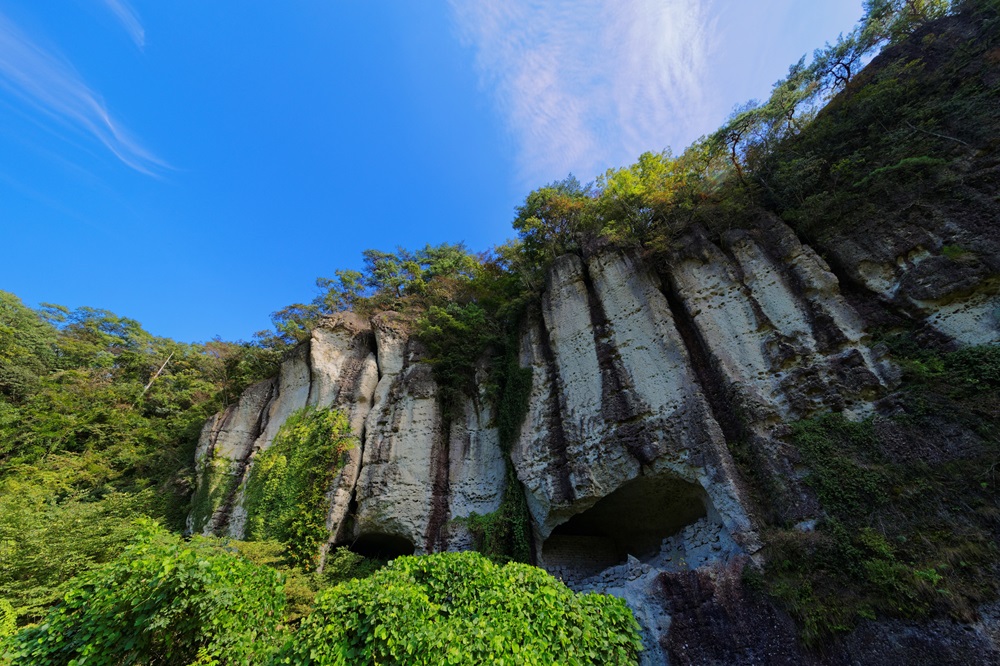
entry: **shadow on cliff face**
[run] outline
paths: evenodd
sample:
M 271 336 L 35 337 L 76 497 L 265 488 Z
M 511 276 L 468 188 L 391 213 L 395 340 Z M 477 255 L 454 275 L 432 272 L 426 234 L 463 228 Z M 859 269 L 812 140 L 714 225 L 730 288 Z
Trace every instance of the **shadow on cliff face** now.
M 403 537 L 380 533 L 367 533 L 361 535 L 349 546 L 349 550 L 364 557 L 385 560 L 390 560 L 400 556 L 413 555 L 415 551 L 415 545 L 409 540 Z
M 911 666 L 1000 665 L 1000 645 L 991 624 L 1000 612 L 1000 604 L 995 603 L 982 607 L 982 621 L 969 624 L 956 622 L 949 618 L 932 619 L 921 622 L 899 620 L 863 621 L 853 631 L 823 645 L 821 650 L 809 649 L 800 642 L 795 622 L 753 583 L 743 570 L 749 563 L 745 557 L 697 570 L 660 574 L 656 584 L 659 600 L 670 619 L 670 631 L 660 639 L 660 647 L 671 664 L 683 666 L 746 664 L 766 664 L 776 666 L 870 666 L 886 664 L 904 664 Z
M 669 475 L 636 477 L 600 500 L 594 506 L 555 528 L 541 548 L 546 569 L 567 581 L 580 581 L 613 566 L 626 562 L 629 555 L 646 560 L 654 558 L 659 554 L 664 540 L 707 515 L 708 498 L 700 486 Z

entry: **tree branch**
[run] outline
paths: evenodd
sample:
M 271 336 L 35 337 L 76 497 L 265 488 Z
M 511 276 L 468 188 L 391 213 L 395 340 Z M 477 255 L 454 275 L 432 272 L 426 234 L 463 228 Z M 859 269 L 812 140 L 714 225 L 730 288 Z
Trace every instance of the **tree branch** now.
M 908 121 L 904 121 L 907 126 L 914 130 L 936 137 L 956 142 L 969 147 L 970 144 L 960 139 L 929 131 L 915 126 Z

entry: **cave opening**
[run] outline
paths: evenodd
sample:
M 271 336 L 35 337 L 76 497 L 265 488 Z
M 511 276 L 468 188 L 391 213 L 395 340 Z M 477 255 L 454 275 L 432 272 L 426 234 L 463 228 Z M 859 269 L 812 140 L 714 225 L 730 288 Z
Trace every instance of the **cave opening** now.
M 413 555 L 415 551 L 415 545 L 408 539 L 395 535 L 380 533 L 363 533 L 349 545 L 349 550 L 365 557 L 384 560 L 390 560 L 400 556 Z
M 671 475 L 640 476 L 629 481 L 588 509 L 556 527 L 542 546 L 542 559 L 547 570 L 566 581 L 580 581 L 613 566 L 626 562 L 629 555 L 647 561 L 657 556 L 664 540 L 707 515 L 709 501 L 702 487 Z

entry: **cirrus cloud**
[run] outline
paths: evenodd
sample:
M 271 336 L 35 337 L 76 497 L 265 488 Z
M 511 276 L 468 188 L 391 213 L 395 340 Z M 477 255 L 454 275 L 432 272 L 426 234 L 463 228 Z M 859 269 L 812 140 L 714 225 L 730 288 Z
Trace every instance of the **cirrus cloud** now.
M 131 6 L 127 0 L 103 0 L 106 7 L 113 13 L 139 49 L 144 48 L 146 39 L 145 35 L 145 31 L 137 13 Z
M 18 101 L 36 120 L 53 122 L 98 140 L 122 162 L 135 170 L 148 175 L 155 175 L 167 165 L 149 151 L 112 116 L 100 95 L 90 88 L 71 64 L 53 51 L 45 49 L 27 35 L 4 14 L 0 12 L 0 89 L 6 92 L 11 100 Z
M 705 0 L 554 0 L 543 4 L 533 0 L 508 0 L 502 3 L 484 3 L 473 0 L 449 0 L 462 41 L 474 50 L 477 72 L 495 100 L 517 146 L 517 161 L 522 180 L 531 184 L 563 177 L 570 171 L 589 177 L 610 165 L 632 161 L 642 151 L 686 143 L 694 138 L 695 122 L 706 106 L 702 90 L 711 24 Z

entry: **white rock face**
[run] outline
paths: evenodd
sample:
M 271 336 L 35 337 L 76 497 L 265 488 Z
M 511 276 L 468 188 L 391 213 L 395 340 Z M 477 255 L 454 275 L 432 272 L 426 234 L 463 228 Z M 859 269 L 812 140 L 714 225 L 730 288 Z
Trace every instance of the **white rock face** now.
M 528 415 L 512 457 L 519 478 L 525 486 L 539 544 L 545 540 L 556 527 L 641 474 L 670 476 L 705 487 L 711 504 L 732 531 L 749 544 L 755 542 L 732 475 L 732 464 L 721 432 L 696 381 L 684 344 L 673 323 L 670 307 L 653 276 L 633 259 L 621 254 L 608 254 L 584 264 L 578 257 L 563 257 L 554 265 L 542 302 L 542 321 L 528 327 L 522 346 L 522 363 L 533 370 L 533 386 Z
M 355 494 L 358 508 L 354 537 L 385 535 L 406 539 L 420 553 L 471 546 L 469 535 L 457 524 L 449 522 L 473 513 L 487 514 L 499 507 L 505 480 L 504 459 L 488 407 L 477 408 L 471 399 L 464 404 L 463 416 L 449 425 L 445 422 L 430 365 L 420 362 L 419 346 L 408 340 L 398 323 L 383 319 L 375 324 L 379 358 L 383 373 L 375 392 L 374 406 L 367 420 L 363 463 Z
M 419 361 L 419 348 L 408 339 L 408 323 L 393 313 L 382 313 L 371 324 L 347 313 L 327 320 L 282 364 L 278 377 L 250 388 L 239 403 L 207 422 L 198 450 L 199 472 L 212 471 L 211 475 L 200 474 L 214 491 L 209 516 L 190 516 L 188 530 L 243 537 L 246 523 L 243 495 L 256 452 L 266 449 L 290 414 L 308 405 L 344 409 L 359 444 L 347 454 L 328 494 L 330 509 L 326 520 L 331 537 L 320 553 L 322 562 L 330 546 L 370 535 L 394 535 L 412 543 L 417 552 L 472 547 L 471 537 L 458 520 L 473 513 L 487 514 L 499 507 L 505 482 L 505 462 L 492 421 L 492 407 L 482 400 L 468 400 L 453 424 L 445 424 L 430 366 Z M 357 502 L 356 516 L 348 515 L 353 500 Z
M 312 376 L 308 404 L 319 406 L 333 406 L 346 411 L 352 432 L 358 439 L 356 446 L 345 453 L 342 467 L 334 480 L 327 496 L 330 503 L 326 524 L 331 536 L 321 553 L 321 562 L 325 562 L 326 553 L 331 545 L 343 532 L 356 483 L 361 470 L 365 421 L 371 409 L 373 396 L 378 382 L 378 366 L 375 354 L 370 349 L 371 341 L 367 339 L 370 329 L 366 323 L 355 318 L 348 320 L 344 315 L 334 322 L 334 328 L 318 328 L 312 334 L 311 359 Z
M 973 226 L 965 229 L 963 221 L 945 219 L 923 221 L 936 229 L 904 226 L 888 229 L 880 228 L 878 234 L 864 234 L 831 239 L 828 249 L 837 255 L 845 272 L 888 304 L 906 309 L 945 336 L 962 345 L 994 344 L 1000 341 L 1000 284 L 996 276 L 996 240 Z
M 1000 342 L 1000 295 L 984 293 L 976 293 L 966 297 L 943 302 L 923 301 L 915 301 L 916 305 L 927 314 L 927 321 L 935 328 L 947 336 L 964 345 L 986 345 Z
M 395 363 L 393 358 L 388 367 L 400 367 L 398 374 L 383 374 L 376 392 L 376 401 L 367 421 L 362 471 L 355 490 L 358 508 L 355 535 L 380 534 L 402 537 L 413 543 L 418 552 L 425 552 L 434 496 L 434 481 L 445 434 L 430 367 L 424 364 Z M 380 349 L 380 360 L 388 355 Z
M 756 538 L 718 415 L 731 395 L 754 408 L 747 421 L 754 437 L 767 437 L 773 424 L 828 408 L 862 411 L 872 396 L 889 382 L 883 366 L 869 348 L 859 316 L 844 302 L 830 268 L 778 221 L 762 223 L 768 241 L 746 232 L 726 233 L 718 244 L 694 233 L 658 274 L 645 261 L 627 253 L 609 252 L 586 259 L 565 255 L 552 265 L 538 314 L 528 319 L 521 341 L 521 362 L 533 375 L 528 411 L 510 459 L 525 490 L 539 552 L 553 531 L 636 478 L 650 478 L 700 487 L 698 515 L 710 515 L 750 555 L 756 550 Z M 446 423 L 432 371 L 408 333 L 411 324 L 395 313 L 382 313 L 369 322 L 343 314 L 317 328 L 310 341 L 283 363 L 278 379 L 247 392 L 239 404 L 208 423 L 199 450 L 200 469 L 215 469 L 212 518 L 192 516 L 191 529 L 243 535 L 242 487 L 256 451 L 266 449 L 289 414 L 306 405 L 345 408 L 360 445 L 349 452 L 330 492 L 329 545 L 371 536 L 397 537 L 412 544 L 417 553 L 473 545 L 460 518 L 495 511 L 503 495 L 506 465 L 493 420 L 492 407 L 483 395 L 470 399 Z
M 871 409 L 870 400 L 889 383 L 886 370 L 870 350 L 859 318 L 840 296 L 836 279 L 816 253 L 802 246 L 786 226 L 774 220 L 767 230 L 768 251 L 747 232 L 725 234 L 721 248 L 695 232 L 674 257 L 668 277 L 695 326 L 701 341 L 727 383 L 759 409 L 771 413 L 774 419 L 798 419 L 820 409 L 845 409 L 862 414 Z
M 202 430 L 196 451 L 197 496 L 205 496 L 204 505 L 196 508 L 187 518 L 186 529 L 190 532 L 201 532 L 208 534 L 218 531 L 228 519 L 227 504 L 232 502 L 239 485 L 243 480 L 253 448 L 265 425 L 266 409 L 276 390 L 276 382 L 273 378 L 258 383 L 248 388 L 240 398 L 238 402 L 208 420 Z
M 363 544 L 419 553 L 472 548 L 475 543 L 462 518 L 499 509 L 510 468 L 523 487 L 531 519 L 537 562 L 577 588 L 621 595 L 632 606 L 651 645 L 666 634 L 670 622 L 656 598 L 657 576 L 693 569 L 709 572 L 758 557 L 759 543 L 741 479 L 729 449 L 737 443 L 757 456 L 754 472 L 767 475 L 790 524 L 814 525 L 818 509 L 782 436 L 782 424 L 828 410 L 862 417 L 895 381 L 895 371 L 872 346 L 861 317 L 845 299 L 830 266 L 778 219 L 764 218 L 751 230 L 730 231 L 714 237 L 694 227 L 657 266 L 636 254 L 611 250 L 591 257 L 562 256 L 551 266 L 539 307 L 527 314 L 520 340 L 520 364 L 532 373 L 527 413 L 509 458 L 502 451 L 481 367 L 480 391 L 445 416 L 432 370 L 409 333 L 412 323 L 394 312 L 381 313 L 368 322 L 348 313 L 328 319 L 282 365 L 278 377 L 250 387 L 238 402 L 206 423 L 197 450 L 199 508 L 188 518 L 188 531 L 244 536 L 243 490 L 257 452 L 266 449 L 290 414 L 306 405 L 343 408 L 358 439 L 329 490 L 328 539 L 320 555 L 334 545 Z M 1000 295 L 974 281 L 976 266 L 939 278 L 936 267 L 947 266 L 941 254 L 913 250 L 895 267 L 866 259 L 852 263 L 857 281 L 957 341 L 981 345 L 1000 340 Z M 664 665 L 662 654 L 648 650 L 642 664 Z
M 493 410 L 482 395 L 478 405 L 471 399 L 464 402 L 463 417 L 452 422 L 450 434 L 448 470 L 449 488 L 449 511 L 452 522 L 447 525 L 447 546 L 449 550 L 467 550 L 473 547 L 472 538 L 459 519 L 473 514 L 486 515 L 498 509 L 502 500 L 506 479 L 506 469 L 505 456 L 500 445 L 498 431 L 493 425 Z

